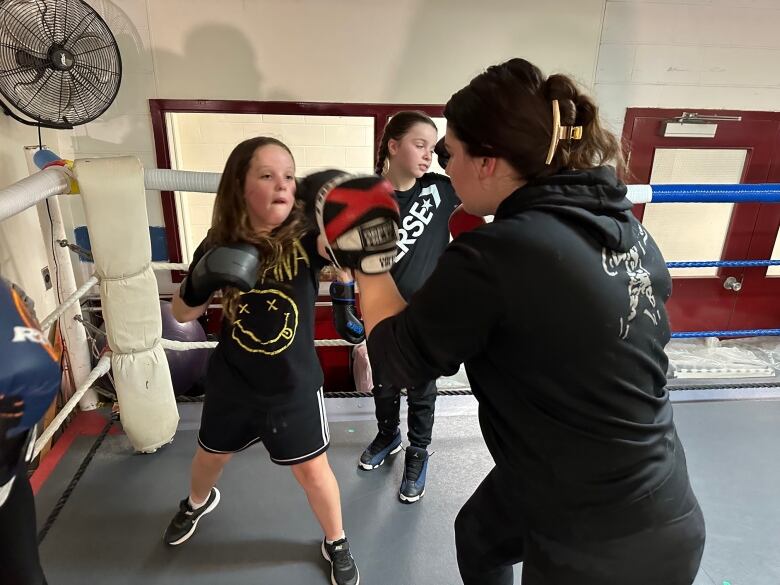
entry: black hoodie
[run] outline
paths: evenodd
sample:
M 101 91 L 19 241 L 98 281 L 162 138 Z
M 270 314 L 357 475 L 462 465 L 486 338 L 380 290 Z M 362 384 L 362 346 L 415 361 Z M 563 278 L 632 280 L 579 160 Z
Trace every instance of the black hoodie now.
M 671 292 L 671 280 L 664 259 L 652 238 L 632 214 L 625 188 L 610 167 L 567 172 L 522 186 L 500 204 L 493 222 L 462 235 L 447 248 L 427 282 L 411 299 L 405 311 L 378 324 L 369 338 L 369 353 L 378 363 L 383 382 L 402 387 L 456 372 L 463 362 L 479 406 L 479 422 L 488 448 L 499 470 L 507 473 L 525 504 L 566 514 L 566 510 L 596 509 L 630 501 L 657 487 L 672 472 L 677 444 L 670 401 L 665 386 L 667 359 L 663 349 L 671 336 L 665 306 Z

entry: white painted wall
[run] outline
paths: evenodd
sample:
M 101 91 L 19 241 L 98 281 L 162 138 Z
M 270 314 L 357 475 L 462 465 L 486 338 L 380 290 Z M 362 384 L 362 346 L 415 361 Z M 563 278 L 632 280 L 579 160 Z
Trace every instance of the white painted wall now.
M 117 100 L 99 120 L 70 131 L 60 131 L 54 145 L 65 158 L 127 154 L 137 155 L 145 166 L 156 166 L 148 102 L 152 98 L 336 101 L 342 102 L 441 103 L 485 66 L 521 54 L 548 70 L 565 70 L 589 84 L 595 69 L 604 0 L 488 0 L 478 3 L 462 0 L 327 0 L 90 0 L 86 0 L 102 15 L 117 38 L 123 61 L 123 80 Z M 159 194 L 153 191 L 146 196 L 150 226 L 164 225 Z M 68 211 L 75 226 L 84 225 L 84 215 L 77 198 Z M 0 176 L 0 186 L 19 179 L 21 173 Z M 25 143 L 12 138 L 13 149 Z
M 0 223 L 0 275 L 20 285 L 35 303 L 38 318 L 43 320 L 57 305 L 53 289 L 46 292 L 41 272 L 42 268 L 50 266 L 45 247 L 51 243 L 44 241 L 36 208 L 32 208 Z M 38 144 L 37 129 L 19 124 L 8 117 L 0 114 L 0 186 L 8 185 L 28 175 L 23 146 Z M 43 131 L 42 136 L 44 143 L 50 144 L 57 141 L 57 135 L 52 131 Z M 49 272 L 54 275 L 53 266 Z
M 397 0 L 219 0 L 87 0 L 104 17 L 117 38 L 123 58 L 123 82 L 117 101 L 99 120 L 71 131 L 46 134 L 46 141 L 68 158 L 133 153 L 147 166 L 156 166 L 147 99 L 152 98 L 286 100 L 346 102 L 441 103 L 485 66 L 513 56 L 524 56 L 549 72 L 568 72 L 595 91 L 607 119 L 619 133 L 627 107 L 684 107 L 776 110 L 780 101 L 780 37 L 775 33 L 780 17 L 780 0 L 482 0 Z M 25 176 L 22 146 L 34 141 L 34 133 L 3 117 L 0 121 L 0 186 Z M 150 225 L 163 225 L 159 193 L 149 192 L 147 202 Z M 74 225 L 84 225 L 83 212 L 77 198 L 69 211 Z
M 607 0 L 595 81 L 595 91 L 602 107 L 602 113 L 617 131 L 622 129 L 626 108 L 636 107 L 724 109 L 774 111 L 780 109 L 780 36 L 777 32 L 780 21 L 780 0 Z

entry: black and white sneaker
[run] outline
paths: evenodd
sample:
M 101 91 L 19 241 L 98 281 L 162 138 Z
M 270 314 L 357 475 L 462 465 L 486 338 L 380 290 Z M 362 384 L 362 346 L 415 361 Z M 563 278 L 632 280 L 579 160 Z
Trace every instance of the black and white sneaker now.
M 358 569 L 350 552 L 349 543 L 345 537 L 330 544 L 323 540 L 321 549 L 323 557 L 331 563 L 331 581 L 332 585 L 359 585 L 360 581 Z
M 164 535 L 164 541 L 167 545 L 174 546 L 181 544 L 189 539 L 194 532 L 200 519 L 201 518 L 216 508 L 220 500 L 220 493 L 215 486 L 211 491 L 207 500 L 203 505 L 196 510 L 192 510 L 187 497 L 180 502 L 179 510 L 171 521 Z

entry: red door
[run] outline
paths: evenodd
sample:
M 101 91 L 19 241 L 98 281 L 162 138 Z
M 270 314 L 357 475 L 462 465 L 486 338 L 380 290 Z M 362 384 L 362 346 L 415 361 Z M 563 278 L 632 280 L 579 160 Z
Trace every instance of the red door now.
M 697 111 L 701 115 L 742 116 L 741 121 L 719 122 L 713 138 L 664 137 L 664 122 L 683 114 L 681 110 L 630 109 L 627 113 L 623 136 L 628 149 L 629 183 L 768 183 L 780 124 L 778 113 Z M 668 261 L 768 259 L 774 242 L 761 254 L 751 246 L 760 214 L 771 225 L 770 214 L 759 213 L 762 204 L 655 204 L 636 206 L 634 213 L 647 225 Z M 738 302 L 747 283 L 746 276 L 751 269 L 715 268 L 707 270 L 671 270 L 675 285 L 668 309 L 673 331 L 720 330 L 735 328 L 732 322 Z M 730 276 L 744 286 L 739 292 L 723 287 Z M 708 257 L 690 257 L 698 253 Z M 658 206 L 674 206 L 663 210 Z M 773 229 L 777 232 L 777 216 Z
M 738 294 L 731 325 L 731 329 L 763 329 L 780 327 L 780 268 L 771 268 L 761 267 L 744 269 L 741 289 Z M 780 256 L 776 250 L 776 245 L 780 223 L 780 203 L 759 204 L 758 215 L 748 253 L 752 259 L 771 259 L 774 251 L 776 256 Z M 775 150 L 767 182 L 780 184 L 780 128 L 775 134 Z

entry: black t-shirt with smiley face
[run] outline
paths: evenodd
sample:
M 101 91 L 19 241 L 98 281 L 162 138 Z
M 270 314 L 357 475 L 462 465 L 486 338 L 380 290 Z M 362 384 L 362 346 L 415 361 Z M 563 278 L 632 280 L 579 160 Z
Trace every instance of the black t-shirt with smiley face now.
M 319 272 L 328 262 L 318 254 L 316 232 L 309 232 L 288 250 L 279 264 L 265 269 L 252 290 L 241 295 L 234 322 L 223 319 L 220 342 L 209 363 L 206 383 L 215 391 L 230 393 L 262 405 L 270 405 L 294 401 L 316 392 L 323 385 L 323 373 L 314 346 L 314 311 L 319 285 Z M 199 260 L 208 248 L 204 240 L 195 251 L 191 267 Z

